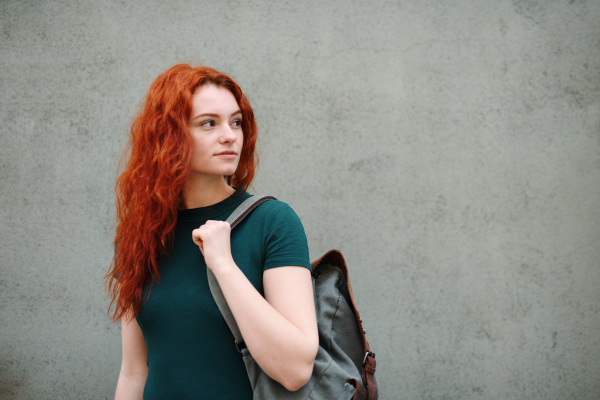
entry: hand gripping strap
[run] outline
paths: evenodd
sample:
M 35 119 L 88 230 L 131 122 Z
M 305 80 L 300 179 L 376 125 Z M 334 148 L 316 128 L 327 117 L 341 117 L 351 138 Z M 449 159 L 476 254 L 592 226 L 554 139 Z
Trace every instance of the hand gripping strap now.
M 236 346 L 239 352 L 242 352 L 239 346 L 243 344 L 243 338 L 231 311 L 229 308 L 216 278 L 211 270 L 207 267 L 207 272 L 209 287 L 215 302 L 233 335 L 235 339 Z M 270 200 L 276 200 L 275 197 L 263 195 L 264 196 L 253 196 L 247 199 L 235 209 L 226 221 L 230 224 L 232 229 L 260 204 L 265 201 Z

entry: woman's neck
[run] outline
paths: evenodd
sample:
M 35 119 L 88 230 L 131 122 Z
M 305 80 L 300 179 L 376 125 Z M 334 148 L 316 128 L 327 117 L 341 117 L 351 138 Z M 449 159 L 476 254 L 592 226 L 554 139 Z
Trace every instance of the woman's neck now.
M 184 203 L 184 208 L 189 209 L 209 206 L 219 202 L 231 196 L 236 190 L 230 187 L 222 177 L 213 177 L 216 179 L 206 179 L 209 177 L 203 176 L 196 176 L 192 173 L 187 180 L 183 195 Z

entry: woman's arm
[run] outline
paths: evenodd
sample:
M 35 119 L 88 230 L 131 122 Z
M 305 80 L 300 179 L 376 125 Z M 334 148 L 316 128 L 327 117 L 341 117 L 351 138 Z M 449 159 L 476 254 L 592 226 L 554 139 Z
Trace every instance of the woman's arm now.
M 122 363 L 114 400 L 142 400 L 144 387 L 148 371 L 146 363 L 147 359 L 147 348 L 140 328 L 135 318 L 128 321 L 123 318 L 121 319 L 122 333 Z
M 263 276 L 265 298 L 263 298 L 233 261 L 229 244 L 230 227 L 228 223 L 221 221 L 209 221 L 201 227 L 193 232 L 193 238 L 203 252 L 207 266 L 212 270 L 237 323 L 250 353 L 265 373 L 289 390 L 297 390 L 307 383 L 311 376 L 314 362 L 318 349 L 318 334 L 310 271 L 303 267 L 287 266 L 266 270 Z

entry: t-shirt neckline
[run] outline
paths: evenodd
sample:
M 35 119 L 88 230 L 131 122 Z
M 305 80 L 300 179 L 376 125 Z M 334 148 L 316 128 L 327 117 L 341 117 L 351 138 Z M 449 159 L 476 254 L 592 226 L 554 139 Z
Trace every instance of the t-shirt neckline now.
M 250 194 L 246 192 L 243 188 L 239 188 L 232 195 L 217 203 L 209 206 L 189 209 L 182 209 L 178 210 L 178 221 L 182 222 L 191 221 L 204 221 L 215 218 L 228 212 L 228 211 L 232 211 L 245 199 L 251 196 Z

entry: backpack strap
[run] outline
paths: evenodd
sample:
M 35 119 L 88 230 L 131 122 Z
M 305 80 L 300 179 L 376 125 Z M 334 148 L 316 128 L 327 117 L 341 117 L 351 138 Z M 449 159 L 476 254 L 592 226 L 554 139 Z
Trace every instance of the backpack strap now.
M 245 345 L 240 330 L 226 301 L 216 278 L 211 270 L 207 268 L 208 281 L 210 290 L 216 304 L 224 318 L 235 339 L 236 347 L 241 354 Z M 264 195 L 259 196 L 253 196 L 248 198 L 236 208 L 226 221 L 231 224 L 231 230 L 260 204 L 269 200 L 276 200 L 275 197 Z

